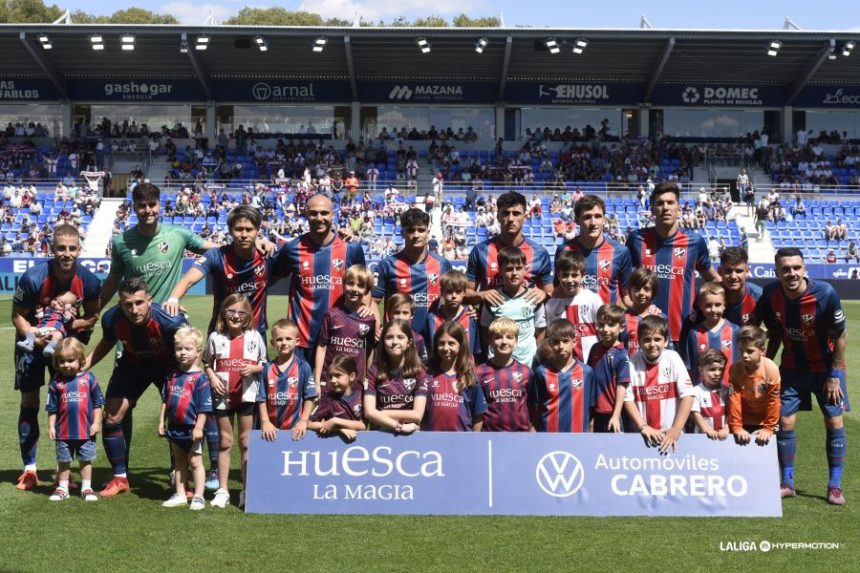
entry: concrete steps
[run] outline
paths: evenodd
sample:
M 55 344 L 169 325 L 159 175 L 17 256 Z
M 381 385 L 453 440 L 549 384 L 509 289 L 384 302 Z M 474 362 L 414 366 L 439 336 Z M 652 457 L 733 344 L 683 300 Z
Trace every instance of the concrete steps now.
M 87 230 L 87 235 L 82 248 L 82 255 L 85 257 L 93 257 L 98 258 L 105 257 L 108 244 L 113 235 L 113 223 L 116 218 L 117 211 L 125 199 L 121 198 L 104 198 L 94 216 Z

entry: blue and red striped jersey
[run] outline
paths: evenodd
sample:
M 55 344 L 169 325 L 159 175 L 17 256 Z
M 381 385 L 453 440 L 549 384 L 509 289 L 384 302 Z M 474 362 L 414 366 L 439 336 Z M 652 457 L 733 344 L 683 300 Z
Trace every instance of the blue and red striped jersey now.
M 532 382 L 529 387 L 529 405 L 538 413 L 538 432 L 588 432 L 590 417 L 590 411 L 594 404 L 595 395 L 594 391 L 592 369 L 577 360 L 568 370 L 560 372 L 549 366 L 539 365 L 533 371 Z
M 474 245 L 469 257 L 466 274 L 468 279 L 476 284 L 477 289 L 482 291 L 502 288 L 502 275 L 498 263 L 498 253 L 504 246 L 497 237 Z M 517 246 L 525 255 L 526 259 L 525 280 L 529 287 L 541 287 L 548 284 L 552 284 L 552 267 L 548 252 L 538 243 L 528 238 L 524 238 L 523 242 Z
M 362 384 L 366 375 L 367 367 L 367 353 L 374 345 L 376 326 L 376 320 L 374 316 L 362 317 L 340 304 L 325 313 L 317 344 L 325 345 L 326 351 L 323 363 L 320 382 L 321 386 L 326 386 L 328 367 L 334 357 L 339 354 L 345 354 L 355 359 L 358 373 L 357 384 Z
M 628 385 L 630 381 L 629 358 L 627 350 L 621 342 L 617 341 L 615 345 L 608 347 L 599 342 L 592 346 L 587 364 L 592 368 L 592 374 L 594 382 L 594 412 L 605 414 L 612 414 L 616 400 L 618 384 Z
M 357 384 L 349 395 L 341 394 L 336 394 L 330 391 L 324 394 L 320 399 L 310 418 L 311 421 L 320 422 L 326 421 L 333 418 L 338 418 L 346 420 L 363 421 L 363 395 L 362 386 Z
M 25 317 L 31 325 L 35 326 L 39 323 L 35 316 L 37 307 L 45 307 L 49 305 L 51 300 L 66 292 L 73 292 L 82 302 L 91 302 L 99 300 L 101 289 L 101 281 L 90 271 L 79 264 L 76 267 L 76 272 L 70 283 L 60 284 L 55 278 L 52 270 L 54 261 L 50 260 L 27 269 L 19 280 L 13 298 L 13 304 L 27 310 Z M 22 339 L 21 335 L 16 332 L 16 339 Z
M 145 368 L 156 368 L 175 367 L 174 345 L 174 335 L 177 330 L 188 323 L 182 314 L 172 317 L 167 314 L 158 303 L 152 303 L 149 317 L 143 325 L 135 326 L 127 318 L 118 305 L 111 308 L 102 317 L 103 337 L 109 341 L 122 343 L 122 352 L 116 363 L 125 366 L 137 366 Z
M 426 343 L 432 348 L 436 333 L 441 326 L 447 322 L 456 322 L 462 326 L 468 336 L 470 349 L 473 356 L 477 356 L 482 353 L 479 327 L 476 319 L 470 316 L 465 307 L 461 307 L 454 317 L 450 320 L 445 317 L 437 306 L 429 312 L 426 318 L 422 336 Z
M 267 289 L 271 281 L 270 269 L 274 259 L 268 259 L 255 250 L 251 259 L 243 259 L 238 256 L 231 245 L 227 245 L 211 249 L 196 259 L 194 267 L 205 276 L 212 274 L 211 284 L 213 292 L 213 309 L 208 331 L 213 332 L 223 300 L 229 295 L 240 292 L 247 296 L 253 311 L 252 326 L 259 331 L 265 340 L 267 329 Z
M 502 367 L 497 366 L 489 361 L 476 367 L 477 383 L 483 392 L 487 407 L 484 417 L 483 431 L 525 432 L 529 431 L 531 425 L 528 408 L 528 388 L 531 378 L 531 370 L 525 365 L 513 360 L 510 365 Z
M 756 324 L 763 322 L 771 332 L 781 334 L 783 347 L 781 363 L 782 368 L 806 370 L 810 372 L 828 372 L 832 365 L 835 340 L 844 332 L 846 325 L 845 316 L 838 295 L 830 284 L 807 279 L 807 290 L 795 300 L 788 299 L 778 281 L 766 285 L 756 307 L 752 320 Z
M 706 243 L 701 236 L 680 230 L 664 240 L 657 233 L 654 227 L 632 231 L 626 244 L 630 252 L 633 266 L 649 268 L 656 273 L 659 281 L 659 290 L 653 302 L 667 317 L 671 339 L 677 344 L 680 340 L 683 322 L 691 314 L 696 293 L 695 270 L 703 274 L 711 268 L 711 264 Z
M 337 236 L 325 245 L 317 246 L 307 234 L 283 245 L 277 253 L 271 269 L 273 276 L 282 277 L 291 276 L 289 317 L 299 325 L 299 347 L 308 348 L 320 330 L 325 313 L 337 304 L 343 293 L 345 271 L 352 265 L 365 265 L 365 257 L 360 243 L 356 242 L 347 243 Z
M 413 330 L 421 331 L 424 327 L 425 319 L 430 308 L 441 296 L 441 286 L 439 280 L 442 274 L 449 271 L 453 268 L 450 262 L 437 253 L 429 251 L 424 259 L 417 263 L 412 263 L 402 251 L 394 255 L 384 258 L 379 264 L 377 270 L 377 280 L 372 292 L 373 299 L 385 299 L 398 292 L 410 295 L 414 303 L 414 309 L 412 321 Z
M 376 406 L 378 410 L 407 410 L 412 408 L 415 397 L 427 396 L 430 378 L 424 370 L 420 370 L 414 378 L 403 378 L 399 371 L 392 372 L 384 383 L 378 383 L 375 363 L 369 369 L 364 388 L 364 395 L 376 397 Z
M 628 351 L 628 355 L 631 356 L 639 350 L 638 333 L 638 325 L 645 316 L 653 315 L 665 317 L 662 311 L 653 306 L 652 308 L 639 315 L 633 313 L 630 308 L 626 309 L 623 327 L 624 327 L 619 336 L 619 341 L 622 342 Z M 669 346 L 671 349 L 671 341 Z
M 437 373 L 429 382 L 426 410 L 420 428 L 425 431 L 472 431 L 472 427 L 486 411 L 487 407 L 484 395 L 480 388 L 474 384 L 459 392 L 457 386 L 457 376 L 453 374 Z
M 302 408 L 305 400 L 314 400 L 317 395 L 313 379 L 312 369 L 309 364 L 295 354 L 292 359 L 281 368 L 276 362 L 266 362 L 261 373 L 258 375 L 259 383 L 256 402 L 266 404 L 269 420 L 277 428 L 281 430 L 291 429 L 300 419 Z
M 199 370 L 187 372 L 179 370 L 175 370 L 167 375 L 165 383 L 162 388 L 162 402 L 167 405 L 165 419 L 168 429 L 172 428 L 183 430 L 196 425 L 198 414 L 212 413 L 212 400 L 210 382 L 205 372 Z
M 591 249 L 584 247 L 577 236 L 557 248 L 555 255 L 556 259 L 565 251 L 571 251 L 581 254 L 585 260 L 585 270 L 582 285 L 599 295 L 605 304 L 618 304 L 620 299 L 620 293 L 632 272 L 632 266 L 630 252 L 627 247 L 608 237 L 604 236 L 604 240 L 597 246 Z
M 90 440 L 90 429 L 94 419 L 94 409 L 103 407 L 105 401 L 99 385 L 94 375 L 88 371 L 84 371 L 73 377 L 67 378 L 58 373 L 48 385 L 47 412 L 56 414 L 55 432 L 57 440 Z
M 729 321 L 742 327 L 749 323 L 755 309 L 757 303 L 763 292 L 762 287 L 754 283 L 747 282 L 745 286 L 745 291 L 744 296 L 739 303 L 727 307 L 725 311 L 725 318 Z
M 707 328 L 703 321 L 688 332 L 685 344 L 681 347 L 683 360 L 692 380 L 695 385 L 700 384 L 699 359 L 701 353 L 710 348 L 719 350 L 727 357 L 727 363 L 723 379 L 723 385 L 727 387 L 729 370 L 733 363 L 740 359 L 740 351 L 738 340 L 740 329 L 738 325 L 723 319 L 721 325 L 712 330 Z

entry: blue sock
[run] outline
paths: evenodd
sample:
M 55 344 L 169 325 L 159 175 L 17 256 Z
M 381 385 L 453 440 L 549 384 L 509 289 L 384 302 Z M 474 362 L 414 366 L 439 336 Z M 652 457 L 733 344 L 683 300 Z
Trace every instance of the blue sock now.
M 129 407 L 122 422 L 121 421 L 123 434 L 125 441 L 125 455 L 126 463 L 127 465 L 130 458 L 130 451 L 133 428 L 133 409 Z
M 826 446 L 829 469 L 829 478 L 828 487 L 841 487 L 841 480 L 847 447 L 846 431 L 843 426 L 842 428 L 827 431 L 827 442 Z
M 108 460 L 113 468 L 114 474 L 122 474 L 127 472 L 126 443 L 121 424 L 115 424 L 105 423 L 103 427 L 103 444 Z
M 220 435 L 215 415 L 207 414 L 204 429 L 210 461 L 211 468 L 216 470 L 218 461 L 218 456 L 220 449 Z
M 796 448 L 796 438 L 795 431 L 781 431 L 777 432 L 777 436 L 778 458 L 781 470 L 781 482 L 790 487 L 794 487 L 794 464 Z
M 25 466 L 36 464 L 37 450 L 37 446 L 40 434 L 38 419 L 39 408 L 26 408 L 21 406 L 19 412 L 18 428 L 20 449 L 22 461 Z

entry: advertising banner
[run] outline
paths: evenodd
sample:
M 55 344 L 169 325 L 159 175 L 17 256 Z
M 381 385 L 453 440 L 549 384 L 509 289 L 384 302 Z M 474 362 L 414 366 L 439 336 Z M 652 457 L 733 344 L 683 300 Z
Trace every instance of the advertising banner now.
M 4 257 L 0 259 L 0 293 L 10 295 L 15 293 L 18 282 L 26 270 L 35 265 L 50 260 L 46 258 L 39 258 L 25 257 L 21 258 Z M 111 258 L 78 258 L 78 264 L 96 274 L 99 279 L 104 280 L 110 272 Z M 200 295 L 206 294 L 205 283 L 202 281 L 189 290 L 187 294 Z M 183 259 L 183 273 L 190 269 L 194 262 L 194 259 Z
M 336 80 L 214 80 L 212 86 L 214 99 L 220 102 L 230 102 L 270 104 L 287 103 L 335 103 L 350 102 L 352 98 L 349 82 Z
M 108 80 L 69 80 L 69 92 L 72 99 L 79 101 L 132 102 L 138 103 L 155 102 L 206 102 L 206 97 L 200 84 L 197 80 L 180 80 L 176 79 L 164 80 L 123 80 L 112 79 Z
M 10 79 L 0 77 L 0 102 L 36 102 L 43 101 L 60 100 L 61 96 L 54 86 L 49 80 L 33 79 Z
M 280 432 L 275 442 L 265 442 L 255 430 L 250 441 L 246 511 L 253 513 L 335 514 L 514 515 L 647 516 L 735 516 L 780 517 L 782 513 L 775 439 L 765 447 L 713 441 L 702 435 L 683 435 L 676 452 L 665 456 L 646 446 L 637 434 L 468 433 L 420 432 L 407 437 L 378 432 L 362 432 L 351 445 L 336 437 L 323 439 L 313 434 L 294 442 L 288 432 Z
M 786 96 L 784 87 L 776 86 L 762 86 L 748 85 L 734 86 L 699 84 L 658 84 L 652 93 L 651 100 L 652 105 L 666 106 L 725 107 L 747 108 L 752 107 L 782 107 Z
M 804 107 L 809 108 L 856 108 L 860 107 L 860 86 L 820 86 L 812 85 L 803 89 L 793 103 L 794 107 L 800 108 Z
M 505 89 L 505 101 L 512 104 L 555 105 L 577 105 L 602 106 L 635 105 L 642 101 L 644 94 L 644 86 L 635 84 L 580 83 L 568 83 L 508 82 Z
M 362 82 L 358 84 L 359 100 L 365 103 L 392 104 L 492 104 L 498 100 L 498 83 L 490 83 L 429 80 L 427 81 L 381 82 Z

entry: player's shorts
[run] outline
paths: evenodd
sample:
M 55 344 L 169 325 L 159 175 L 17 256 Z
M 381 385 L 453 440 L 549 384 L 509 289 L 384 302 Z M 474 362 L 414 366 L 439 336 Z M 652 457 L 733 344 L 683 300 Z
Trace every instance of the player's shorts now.
M 151 384 L 156 386 L 160 392 L 164 384 L 167 373 L 167 369 L 156 369 L 119 364 L 115 367 L 105 393 L 106 398 L 123 398 L 135 403 Z
M 26 392 L 38 391 L 45 383 L 45 373 L 47 367 L 50 371 L 49 361 L 45 359 L 41 351 L 31 352 L 26 352 L 20 349 L 16 346 L 14 356 L 16 365 L 14 385 L 15 389 L 23 393 Z
M 240 402 L 234 406 L 235 403 L 226 398 L 220 397 L 213 397 L 213 413 L 217 418 L 226 417 L 231 417 L 235 414 L 245 416 L 254 414 L 256 404 L 249 402 Z
M 825 389 L 826 382 L 829 377 L 829 372 L 821 373 L 814 373 L 784 368 L 780 368 L 781 382 L 781 416 L 790 416 L 800 410 L 807 411 L 812 409 L 811 395 L 815 394 L 820 410 L 828 417 L 840 416 L 845 412 L 850 411 L 850 405 L 847 390 L 846 379 L 844 371 L 840 377 L 840 385 L 843 397 L 841 404 L 828 404 Z
M 86 440 L 56 440 L 56 454 L 58 463 L 69 463 L 76 458 L 81 462 L 92 462 L 96 456 L 96 444 L 94 440 L 90 439 Z
M 203 448 L 203 440 L 194 440 L 192 437 L 192 427 L 169 427 L 166 432 L 167 437 L 171 443 L 176 445 L 188 454 L 202 454 Z

